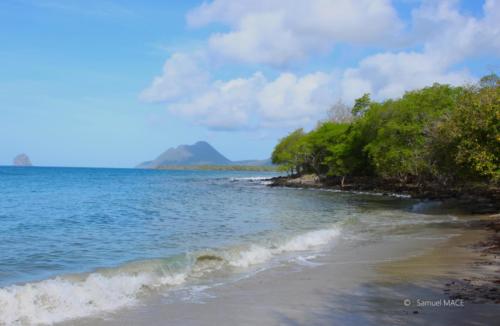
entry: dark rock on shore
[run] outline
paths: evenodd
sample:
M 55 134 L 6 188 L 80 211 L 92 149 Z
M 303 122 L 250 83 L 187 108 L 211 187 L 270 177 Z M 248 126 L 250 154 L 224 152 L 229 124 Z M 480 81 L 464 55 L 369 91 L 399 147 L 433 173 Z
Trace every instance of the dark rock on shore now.
M 491 303 L 500 304 L 500 215 L 494 215 L 492 221 L 479 221 L 473 226 L 477 228 L 481 227 L 492 231 L 491 235 L 485 240 L 474 245 L 472 249 L 479 253 L 480 259 L 474 262 L 474 268 L 477 272 L 466 278 L 451 281 L 445 284 L 444 293 L 448 295 L 450 299 L 461 299 L 468 302 L 475 303 Z
M 270 178 L 271 187 L 317 188 L 332 189 L 343 191 L 354 191 L 373 192 L 385 194 L 407 195 L 413 198 L 425 200 L 432 200 L 453 201 L 454 206 L 462 208 L 466 211 L 475 214 L 490 214 L 500 212 L 500 189 L 497 187 L 491 187 L 484 185 L 462 185 L 450 187 L 443 187 L 442 185 L 432 184 L 419 185 L 410 183 L 403 184 L 398 181 L 367 177 L 350 177 L 343 180 L 339 177 L 334 177 L 321 179 L 315 175 L 299 175 Z

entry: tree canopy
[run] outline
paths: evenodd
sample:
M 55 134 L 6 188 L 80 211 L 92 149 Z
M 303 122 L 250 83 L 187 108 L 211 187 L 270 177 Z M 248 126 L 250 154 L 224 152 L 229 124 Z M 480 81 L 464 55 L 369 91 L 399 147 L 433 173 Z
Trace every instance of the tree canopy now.
M 299 129 L 286 136 L 277 144 L 272 156 L 273 162 L 282 166 L 284 170 L 294 173 L 312 172 L 322 177 L 370 176 L 415 183 L 438 182 L 443 184 L 473 180 L 500 183 L 500 80 L 497 75 L 492 74 L 481 78 L 477 85 L 457 87 L 447 85 L 437 84 L 418 90 L 407 92 L 400 98 L 378 102 L 371 99 L 369 94 L 365 94 L 354 102 L 351 119 L 330 119 L 309 132 Z

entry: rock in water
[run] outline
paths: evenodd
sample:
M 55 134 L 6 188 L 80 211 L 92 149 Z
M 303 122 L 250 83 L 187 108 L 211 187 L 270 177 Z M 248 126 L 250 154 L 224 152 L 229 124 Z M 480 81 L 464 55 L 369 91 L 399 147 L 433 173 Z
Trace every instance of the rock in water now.
M 29 157 L 25 154 L 24 153 L 16 156 L 13 161 L 13 165 L 16 166 L 32 166 L 32 164 Z

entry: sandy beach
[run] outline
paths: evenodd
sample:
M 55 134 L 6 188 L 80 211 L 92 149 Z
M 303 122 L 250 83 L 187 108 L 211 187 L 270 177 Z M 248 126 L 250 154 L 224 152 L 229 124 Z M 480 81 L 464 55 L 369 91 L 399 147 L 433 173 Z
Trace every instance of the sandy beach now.
M 498 293 L 500 284 L 486 281 L 496 277 L 500 268 L 496 254 L 486 254 L 476 245 L 492 236 L 493 231 L 470 226 L 482 219 L 488 221 L 491 217 L 467 216 L 451 225 L 441 225 L 427 228 L 425 236 L 404 234 L 399 229 L 400 237 L 381 238 L 367 243 L 340 241 L 330 250 L 313 259 L 289 261 L 256 273 L 245 278 L 207 287 L 190 287 L 174 289 L 164 295 L 151 298 L 138 307 L 119 311 L 101 318 L 92 318 L 70 322 L 66 325 L 263 325 L 377 325 L 381 324 L 402 325 L 491 325 L 491 319 L 500 317 L 500 306 L 494 297 L 482 296 L 480 290 L 475 290 L 481 284 L 489 291 Z M 467 285 L 474 284 L 471 290 Z

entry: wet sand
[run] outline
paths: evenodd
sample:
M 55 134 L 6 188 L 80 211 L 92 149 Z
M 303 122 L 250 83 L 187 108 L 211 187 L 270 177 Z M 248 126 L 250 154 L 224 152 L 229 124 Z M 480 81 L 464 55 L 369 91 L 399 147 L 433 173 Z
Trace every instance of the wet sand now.
M 367 243 L 340 241 L 331 251 L 313 260 L 285 262 L 244 279 L 215 286 L 202 290 L 190 287 L 169 291 L 167 295 L 150 298 L 142 305 L 99 318 L 90 318 L 66 323 L 73 325 L 377 325 L 381 324 L 402 325 L 487 325 L 500 316 L 500 305 L 490 301 L 475 303 L 457 300 L 454 306 L 445 306 L 453 295 L 450 291 L 451 282 L 474 277 L 483 277 L 489 273 L 498 273 L 498 266 L 478 263 L 491 258 L 482 255 L 470 246 L 490 235 L 489 231 L 468 229 L 464 224 L 463 228 L 429 230 L 429 237 L 405 237 L 381 239 Z M 450 233 L 455 236 L 445 240 Z

